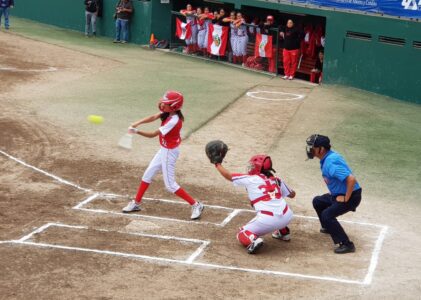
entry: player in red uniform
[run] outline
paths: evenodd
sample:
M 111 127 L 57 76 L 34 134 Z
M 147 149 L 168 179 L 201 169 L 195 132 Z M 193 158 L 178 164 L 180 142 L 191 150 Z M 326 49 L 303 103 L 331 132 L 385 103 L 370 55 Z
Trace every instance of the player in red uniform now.
M 253 254 L 263 245 L 263 239 L 260 237 L 271 232 L 273 238 L 286 241 L 290 241 L 290 232 L 287 226 L 292 219 L 293 213 L 285 201 L 284 197 L 295 198 L 295 192 L 289 188 L 283 181 L 273 175 L 272 162 L 270 157 L 266 155 L 255 155 L 249 161 L 248 174 L 234 174 L 227 170 L 220 164 L 215 165 L 222 176 L 228 180 L 233 182 L 234 186 L 241 186 L 246 188 L 252 206 L 257 211 L 257 215 L 251 221 L 241 228 L 237 235 L 239 242 L 247 248 L 248 253 Z
M 199 219 L 204 208 L 203 204 L 195 200 L 182 188 L 175 182 L 175 166 L 179 153 L 179 146 L 181 142 L 181 138 L 180 133 L 184 119 L 181 109 L 184 101 L 183 95 L 179 92 L 175 91 L 167 91 L 160 100 L 158 105 L 161 112 L 145 118 L 133 123 L 129 128 L 129 133 L 136 134 L 146 137 L 151 138 L 159 136 L 161 147 L 150 163 L 143 176 L 135 199 L 129 202 L 127 206 L 122 209 L 126 213 L 141 210 L 140 205 L 143 196 L 157 172 L 162 171 L 164 182 L 167 190 L 175 194 L 187 202 L 192 206 L 192 210 L 191 219 Z M 152 122 L 161 118 L 161 127 L 155 131 L 151 132 L 143 131 L 136 128 L 140 125 Z

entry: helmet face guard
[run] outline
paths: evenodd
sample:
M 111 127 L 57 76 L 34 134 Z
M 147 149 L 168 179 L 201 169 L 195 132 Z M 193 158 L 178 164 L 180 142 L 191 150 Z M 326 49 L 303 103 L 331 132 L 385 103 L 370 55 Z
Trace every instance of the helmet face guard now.
M 318 134 L 314 134 L 307 138 L 306 143 L 306 154 L 308 159 L 313 159 L 314 157 L 314 145 L 319 135 Z
M 248 163 L 247 172 L 250 175 L 258 175 L 262 173 L 262 170 L 274 171 L 275 172 L 276 171 L 272 169 L 272 161 L 270 157 L 266 155 L 256 155 L 251 158 L 250 159 Z

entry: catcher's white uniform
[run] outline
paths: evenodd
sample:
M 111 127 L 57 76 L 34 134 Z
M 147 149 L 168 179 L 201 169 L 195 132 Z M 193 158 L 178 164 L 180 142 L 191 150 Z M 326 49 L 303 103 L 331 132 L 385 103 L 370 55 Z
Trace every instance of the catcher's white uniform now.
M 251 204 L 257 212 L 257 216 L 240 229 L 244 231 L 252 233 L 256 236 L 261 236 L 279 229 L 285 228 L 290 222 L 293 216 L 293 212 L 288 206 L 284 198 L 292 192 L 285 183 L 278 178 L 274 177 L 268 178 L 262 174 L 258 175 L 236 174 L 232 174 L 232 181 L 235 186 L 246 187 Z

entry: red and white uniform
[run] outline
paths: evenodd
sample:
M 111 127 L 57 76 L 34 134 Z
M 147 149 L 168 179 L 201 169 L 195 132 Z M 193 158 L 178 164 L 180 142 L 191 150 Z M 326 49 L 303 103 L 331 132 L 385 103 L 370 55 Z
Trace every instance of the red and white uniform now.
M 175 180 L 175 167 L 179 154 L 179 146 L 181 142 L 181 137 L 182 121 L 176 113 L 175 115 L 170 116 L 161 123 L 159 139 L 161 147 L 150 163 L 141 180 L 149 184 L 158 171 L 162 171 L 164 182 L 167 190 L 174 194 L 180 187 Z
M 195 14 L 197 12 L 194 10 L 190 11 L 184 10 L 181 11 L 182 14 L 186 14 L 186 23 L 190 23 L 191 25 L 191 31 L 192 33 L 190 38 L 185 40 L 186 44 L 189 45 L 193 45 L 197 43 L 197 36 L 198 32 L 197 23 L 197 18 Z
M 293 217 L 293 212 L 288 206 L 284 198 L 288 196 L 291 191 L 285 183 L 274 177 L 269 178 L 261 174 L 259 175 L 255 175 L 233 174 L 232 179 L 234 186 L 238 186 L 245 187 L 248 193 L 249 198 L 252 205 L 257 212 L 257 215 L 247 224 L 241 228 L 244 231 L 248 231 L 258 236 L 261 236 L 279 229 L 283 229 L 289 224 Z

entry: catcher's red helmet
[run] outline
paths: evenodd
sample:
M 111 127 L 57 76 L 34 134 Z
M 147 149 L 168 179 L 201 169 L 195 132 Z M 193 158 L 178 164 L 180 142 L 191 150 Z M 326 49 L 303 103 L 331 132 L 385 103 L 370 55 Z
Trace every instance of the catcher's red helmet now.
M 169 90 L 163 96 L 160 100 L 159 103 L 159 107 L 161 104 L 166 104 L 170 106 L 172 111 L 174 112 L 179 110 L 183 107 L 184 98 L 181 92 Z
M 248 174 L 251 175 L 256 175 L 261 174 L 262 170 L 266 170 L 273 171 L 272 166 L 272 161 L 270 157 L 266 155 L 256 155 L 252 157 L 251 157 L 249 161 Z

